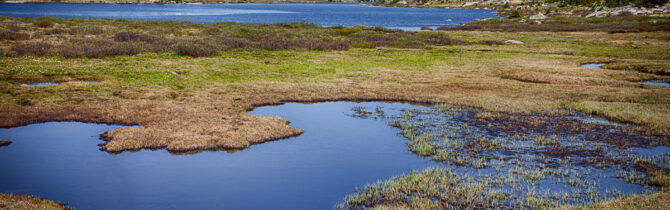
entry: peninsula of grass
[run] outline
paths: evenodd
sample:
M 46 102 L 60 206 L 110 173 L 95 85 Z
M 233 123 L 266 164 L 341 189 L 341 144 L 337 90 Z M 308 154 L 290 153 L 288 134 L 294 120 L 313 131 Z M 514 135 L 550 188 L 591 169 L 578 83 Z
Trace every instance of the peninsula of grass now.
M 0 193 L 0 209 L 5 209 L 28 210 L 40 209 L 47 210 L 57 210 L 70 209 L 65 207 L 63 204 L 51 201 L 41 199 L 36 197 L 23 195 L 17 195 L 2 193 Z
M 491 116 L 510 115 L 560 116 L 572 113 L 600 116 L 614 121 L 636 125 L 635 132 L 667 140 L 670 130 L 670 88 L 639 85 L 638 81 L 670 79 L 665 72 L 670 72 L 670 33 L 661 26 L 633 33 L 625 30 L 613 34 L 601 29 L 559 30 L 516 30 L 470 31 L 466 30 L 409 32 L 369 27 L 322 27 L 308 23 L 254 24 L 217 23 L 211 24 L 171 21 L 147 21 L 91 19 L 21 18 L 1 17 L 0 22 L 0 112 L 0 127 L 11 127 L 47 121 L 73 121 L 137 125 L 117 128 L 101 135 L 106 142 L 100 149 L 111 152 L 145 149 L 164 149 L 175 153 L 225 149 L 243 149 L 251 145 L 301 134 L 301 130 L 291 127 L 287 121 L 278 117 L 263 117 L 247 113 L 252 107 L 289 101 L 308 102 L 343 100 L 368 100 L 450 104 L 479 109 Z M 468 178 L 453 179 L 449 171 L 430 170 L 396 180 L 416 178 L 420 181 L 439 174 L 441 183 L 464 183 Z M 433 155 L 433 149 L 418 137 L 410 149 L 419 154 Z M 607 63 L 602 69 L 580 68 L 583 63 Z M 554 145 L 554 139 L 533 138 L 537 145 Z M 58 85 L 39 87 L 25 85 L 37 82 L 54 82 Z M 416 206 L 434 205 L 431 200 L 416 200 Z M 668 20 L 639 18 L 630 21 L 660 21 L 666 25 Z M 517 40 L 524 44 L 504 44 L 508 40 Z

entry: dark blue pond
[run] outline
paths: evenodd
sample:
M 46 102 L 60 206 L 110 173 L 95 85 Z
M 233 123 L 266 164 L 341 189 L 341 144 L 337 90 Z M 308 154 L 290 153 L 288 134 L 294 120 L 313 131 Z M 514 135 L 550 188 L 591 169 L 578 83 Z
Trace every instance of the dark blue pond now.
M 306 104 L 289 103 L 279 106 L 261 107 L 250 112 L 259 115 L 274 116 L 278 115 L 291 121 L 291 126 L 305 130 L 304 134 L 294 138 L 260 144 L 231 154 L 223 151 L 174 156 L 164 150 L 129 152 L 113 155 L 98 150 L 99 134 L 118 126 L 72 122 L 58 122 L 44 123 L 0 130 L 0 138 L 14 141 L 9 147 L 0 147 L 0 192 L 33 195 L 52 200 L 60 201 L 78 209 L 330 209 L 357 187 L 416 169 L 422 169 L 439 164 L 410 153 L 406 145 L 407 140 L 396 134 L 398 130 L 387 125 L 385 121 L 351 117 L 351 108 L 362 104 L 346 102 Z M 384 106 L 387 113 L 399 112 L 401 108 L 429 108 L 397 103 L 361 103 L 368 107 Z
M 493 10 L 452 9 L 434 8 L 401 8 L 364 6 L 353 3 L 295 4 L 203 4 L 199 5 L 189 4 L 167 4 L 163 5 L 153 4 L 68 4 L 49 3 L 45 4 L 0 4 L 0 16 L 25 17 L 50 16 L 65 18 L 115 18 L 150 20 L 183 20 L 208 23 L 218 22 L 263 23 L 293 22 L 302 21 L 310 22 L 325 26 L 352 26 L 356 25 L 377 26 L 410 30 L 418 29 L 423 26 L 434 27 L 456 25 L 476 19 L 494 18 Z

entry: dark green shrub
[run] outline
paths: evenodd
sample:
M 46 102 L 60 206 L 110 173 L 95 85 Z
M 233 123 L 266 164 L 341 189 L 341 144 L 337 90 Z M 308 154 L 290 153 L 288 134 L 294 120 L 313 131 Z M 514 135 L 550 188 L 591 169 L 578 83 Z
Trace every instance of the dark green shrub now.
M 518 10 L 514 10 L 510 16 L 507 17 L 511 19 L 514 18 L 521 18 L 520 12 Z

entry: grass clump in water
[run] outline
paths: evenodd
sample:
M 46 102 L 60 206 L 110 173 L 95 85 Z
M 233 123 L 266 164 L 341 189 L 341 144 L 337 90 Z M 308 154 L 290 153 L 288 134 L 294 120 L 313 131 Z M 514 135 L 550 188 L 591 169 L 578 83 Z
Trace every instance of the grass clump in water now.
M 348 209 L 366 207 L 395 208 L 492 208 L 496 207 L 513 208 L 543 208 L 570 205 L 580 206 L 593 204 L 603 200 L 618 199 L 631 194 L 641 194 L 660 190 L 659 186 L 667 186 L 669 170 L 666 160 L 670 153 L 645 158 L 630 151 L 636 148 L 656 147 L 667 143 L 667 136 L 647 136 L 634 130 L 632 125 L 605 122 L 578 115 L 525 115 L 521 114 L 503 115 L 447 105 L 438 105 L 428 109 L 408 109 L 396 115 L 387 115 L 382 118 L 392 126 L 400 129 L 400 134 L 406 137 L 408 149 L 414 153 L 448 165 L 444 168 L 428 169 L 422 172 L 417 171 L 368 186 L 347 197 L 339 207 Z M 617 187 L 624 183 L 635 184 L 634 188 Z M 615 186 L 608 188 L 602 185 Z

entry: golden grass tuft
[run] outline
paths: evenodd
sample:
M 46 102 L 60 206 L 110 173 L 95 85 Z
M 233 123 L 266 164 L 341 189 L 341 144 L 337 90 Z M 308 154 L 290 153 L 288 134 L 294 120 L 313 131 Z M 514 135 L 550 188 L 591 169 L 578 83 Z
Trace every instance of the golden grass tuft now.
M 24 195 L 16 195 L 4 193 L 0 193 L 0 209 L 30 210 L 38 209 L 49 210 L 55 210 L 68 209 L 63 204 L 52 201 L 44 200 L 36 197 Z

